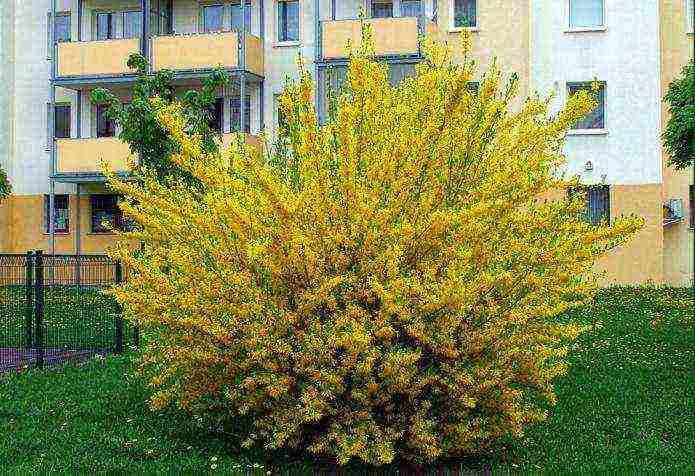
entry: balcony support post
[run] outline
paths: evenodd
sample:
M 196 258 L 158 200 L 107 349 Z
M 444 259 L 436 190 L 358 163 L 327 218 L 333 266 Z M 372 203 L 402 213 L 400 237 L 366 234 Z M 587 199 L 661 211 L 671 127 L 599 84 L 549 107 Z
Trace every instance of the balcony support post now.
M 78 42 L 82 42 L 82 24 L 83 8 L 83 4 L 82 0 L 77 0 L 77 36 Z
M 247 29 L 245 9 L 245 0 L 241 1 L 242 16 L 242 27 L 240 32 L 238 32 L 239 37 L 240 55 L 239 64 L 242 71 L 246 71 L 246 33 Z M 242 107 L 243 105 L 243 99 L 242 101 Z M 242 111 L 242 117 L 243 115 L 243 109 Z
M 319 94 L 320 90 L 319 85 L 319 75 L 320 71 L 319 64 L 323 56 L 322 49 L 322 30 L 321 32 L 322 25 L 320 15 L 320 0 L 314 0 L 314 17 L 315 21 L 314 25 L 315 33 L 315 49 L 316 53 L 315 58 L 315 107 L 316 111 L 320 111 L 319 107 L 320 103 Z
M 245 71 L 241 71 L 239 79 L 240 83 L 239 92 L 240 90 L 240 132 L 244 134 L 246 130 L 245 117 L 245 104 L 246 80 Z
M 265 42 L 265 13 L 264 0 L 259 0 L 259 19 L 260 17 L 259 31 L 260 37 L 263 43 Z
M 48 224 L 50 237 L 49 241 L 50 253 L 52 257 L 55 253 L 55 225 L 54 221 L 55 211 L 55 183 L 54 178 L 56 167 L 55 119 L 55 111 L 56 89 L 55 82 L 57 67 L 57 53 L 56 42 L 55 21 L 57 9 L 56 0 L 51 0 L 51 43 L 52 53 L 50 85 L 49 84 L 50 111 L 48 120 L 49 124 L 49 136 L 48 138 L 50 149 L 49 182 L 49 209 Z
M 331 18 L 334 22 L 336 19 L 336 0 L 331 0 Z
M 82 136 L 81 131 L 82 123 L 81 125 L 82 101 L 82 90 L 78 88 L 76 95 L 76 137 L 81 140 Z
M 81 254 L 81 184 L 77 182 L 76 187 L 76 206 L 75 235 L 75 252 L 78 257 L 78 259 Z M 79 258 L 78 261 L 79 264 Z
M 259 132 L 263 132 L 265 125 L 264 114 L 265 106 L 264 101 L 265 103 L 265 98 L 264 91 L 265 87 L 264 80 L 260 80 L 259 101 Z
M 149 61 L 149 50 L 150 28 L 150 0 L 141 0 L 142 20 L 143 23 L 142 27 L 141 48 L 141 52 L 144 57 Z M 151 70 L 151 64 L 150 67 Z

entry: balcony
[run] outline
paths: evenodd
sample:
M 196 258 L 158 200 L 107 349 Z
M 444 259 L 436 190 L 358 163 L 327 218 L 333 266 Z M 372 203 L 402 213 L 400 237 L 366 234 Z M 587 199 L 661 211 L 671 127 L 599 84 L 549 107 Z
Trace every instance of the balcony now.
M 420 37 L 425 35 L 432 36 L 438 35 L 437 25 L 429 18 L 422 16 L 420 17 L 385 18 L 377 18 L 364 20 L 372 27 L 375 52 L 376 56 L 420 56 Z M 347 44 L 348 40 L 354 49 L 360 48 L 362 42 L 361 33 L 361 22 L 357 19 L 349 19 L 345 20 L 321 21 L 322 31 L 321 35 L 322 47 L 322 55 L 324 60 L 333 60 L 346 58 L 348 54 Z
M 101 173 L 101 162 L 105 161 L 113 171 L 128 171 L 128 163 L 133 157 L 127 144 L 116 138 L 110 137 L 106 138 L 72 139 L 56 139 L 56 174 L 96 174 Z
M 264 70 L 262 39 L 248 33 L 242 34 L 236 31 L 219 33 L 161 36 L 152 39 L 152 64 L 154 70 L 169 69 L 175 71 L 191 71 L 209 69 L 220 67 L 227 69 L 237 69 L 242 67 L 246 70 L 256 74 L 262 77 Z M 241 58 L 242 45 L 246 57 Z
M 113 76 L 124 75 L 134 73 L 126 66 L 129 55 L 140 51 L 140 39 L 123 39 L 82 42 L 65 42 L 57 44 L 57 77 L 76 77 Z

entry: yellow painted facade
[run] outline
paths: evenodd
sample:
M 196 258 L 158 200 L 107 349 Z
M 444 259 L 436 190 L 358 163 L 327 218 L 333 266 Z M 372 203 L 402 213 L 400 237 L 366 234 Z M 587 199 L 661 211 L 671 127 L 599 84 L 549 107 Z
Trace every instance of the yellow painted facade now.
M 689 187 L 693 182 L 693 170 L 677 171 L 667 166 L 668 157 L 664 152 L 663 159 L 663 201 L 676 198 L 682 200 L 685 220 L 665 228 L 663 261 L 665 282 L 673 284 L 686 285 L 692 282 L 695 264 L 695 245 L 694 232 L 689 221 L 690 208 Z M 687 23 L 684 0 L 661 0 L 661 79 L 662 89 L 665 93 L 670 83 L 681 74 L 682 68 L 695 57 L 694 47 L 695 39 L 692 33 L 687 32 Z M 666 124 L 669 116 L 666 104 L 662 104 L 662 123 Z
M 128 171 L 128 161 L 136 160 L 130 153 L 129 146 L 116 138 L 109 137 L 105 138 L 75 139 L 56 139 L 57 173 L 93 173 L 101 171 L 101 162 L 106 162 L 111 170 L 118 171 Z
M 134 72 L 128 68 L 127 61 L 130 54 L 139 52 L 140 46 L 140 39 L 116 39 L 112 40 L 81 42 L 66 42 L 57 44 L 58 67 L 58 77 L 80 76 L 120 75 Z

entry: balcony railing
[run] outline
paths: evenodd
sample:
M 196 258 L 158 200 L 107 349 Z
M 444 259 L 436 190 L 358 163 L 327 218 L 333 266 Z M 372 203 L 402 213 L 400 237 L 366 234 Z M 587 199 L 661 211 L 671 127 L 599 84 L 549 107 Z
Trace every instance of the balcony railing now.
M 424 16 L 419 17 L 381 18 L 363 20 L 372 27 L 375 53 L 378 56 L 412 56 L 420 54 L 420 38 L 425 35 L 433 36 L 438 33 L 436 22 Z M 362 42 L 361 23 L 359 19 L 321 21 L 322 58 L 326 60 L 332 60 L 346 58 L 349 52 L 347 46 L 348 40 L 354 49 L 360 48 Z
M 132 74 L 134 72 L 128 68 L 127 63 L 129 55 L 140 51 L 140 39 L 121 39 L 81 42 L 65 42 L 57 44 L 57 77 L 95 76 L 106 76 Z
M 154 70 L 166 69 L 184 71 L 210 69 L 220 66 L 227 69 L 236 69 L 244 66 L 246 70 L 262 76 L 264 74 L 262 39 L 248 33 L 242 34 L 236 31 L 215 33 L 161 36 L 152 38 L 152 64 Z M 245 57 L 241 57 L 241 51 L 245 51 Z
M 101 173 L 101 162 L 105 161 L 113 171 L 122 172 L 128 170 L 128 162 L 133 158 L 128 145 L 116 138 L 110 137 L 106 138 L 72 139 L 56 139 L 56 170 L 57 174 L 90 173 Z

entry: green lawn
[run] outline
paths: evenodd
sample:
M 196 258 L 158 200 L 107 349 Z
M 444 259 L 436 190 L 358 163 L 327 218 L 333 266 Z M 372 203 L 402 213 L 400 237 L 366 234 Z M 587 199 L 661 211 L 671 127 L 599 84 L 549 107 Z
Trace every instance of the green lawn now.
M 45 347 L 53 349 L 110 349 L 114 343 L 116 318 L 118 311 L 115 301 L 97 288 L 84 287 L 78 291 L 75 287 L 61 286 L 45 287 L 44 304 Z M 2 286 L 0 290 L 0 347 L 24 347 L 27 341 L 26 330 L 26 312 L 27 300 L 24 286 Z M 126 346 L 132 333 L 125 323 L 124 335 Z
M 595 305 L 576 314 L 582 321 L 595 324 L 593 332 L 584 335 L 572 357 L 572 371 L 557 384 L 559 402 L 548 421 L 529 430 L 523 440 L 510 442 L 493 455 L 465 463 L 465 469 L 476 471 L 490 466 L 493 471 L 546 472 L 695 472 L 695 375 L 695 336 L 693 290 L 616 288 L 602 293 Z M 8 375 L 0 379 L 0 468 L 17 473 L 59 471 L 68 473 L 101 471 L 154 472 L 204 472 L 238 474 L 250 469 L 255 475 L 284 466 L 286 455 L 266 454 L 257 450 L 241 452 L 235 439 L 199 429 L 191 418 L 178 412 L 151 413 L 144 402 L 148 393 L 132 375 L 129 359 L 112 357 L 105 360 L 92 360 L 80 367 L 70 366 L 57 370 Z M 310 473 L 308 461 L 295 465 L 292 474 Z

